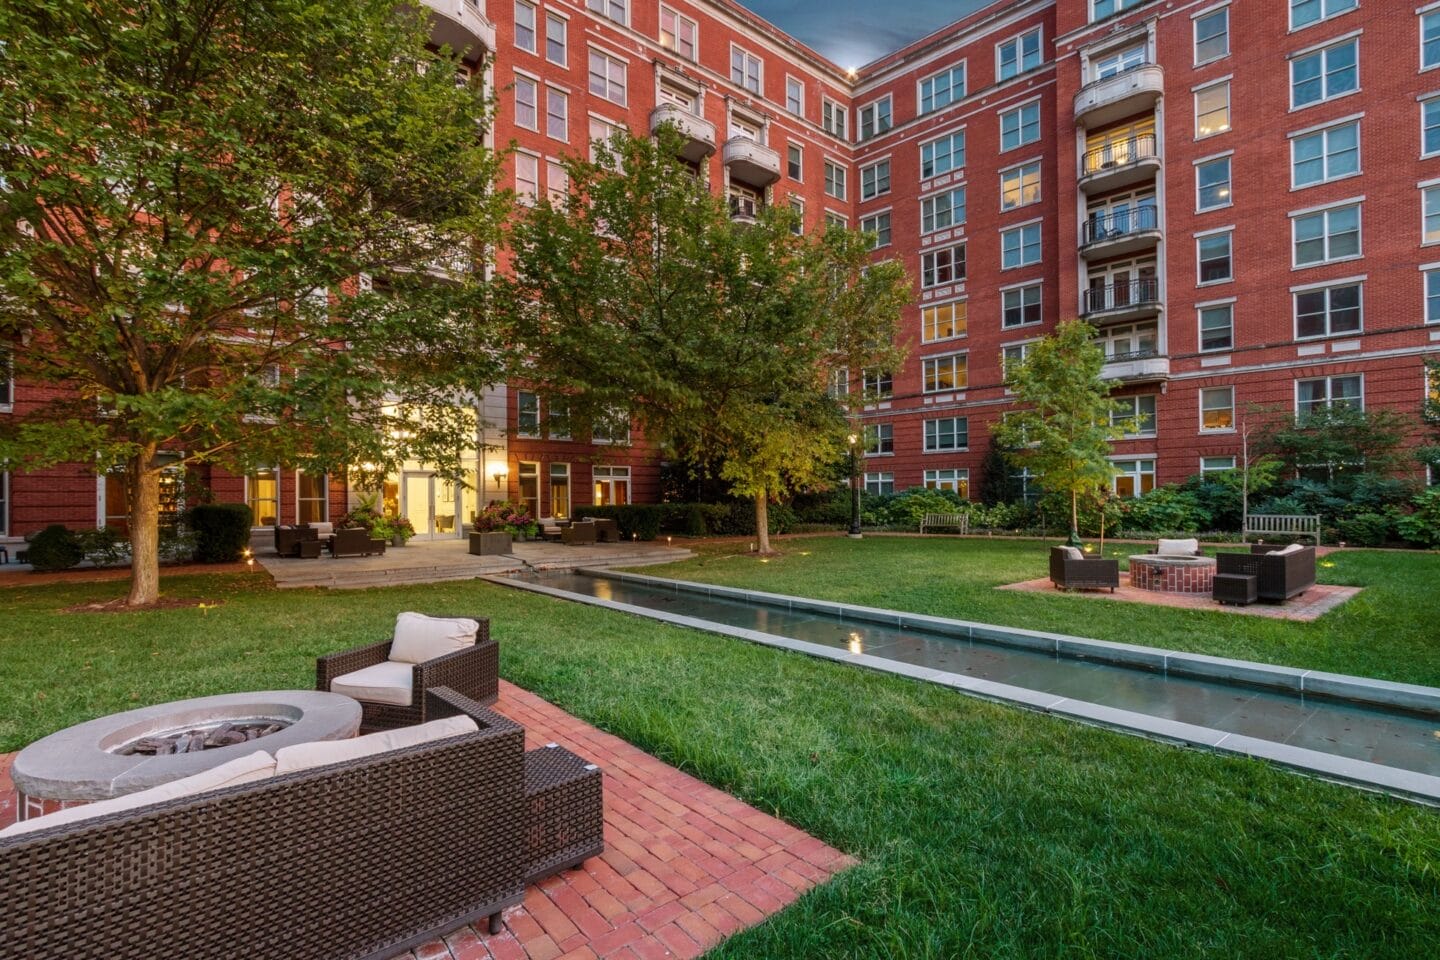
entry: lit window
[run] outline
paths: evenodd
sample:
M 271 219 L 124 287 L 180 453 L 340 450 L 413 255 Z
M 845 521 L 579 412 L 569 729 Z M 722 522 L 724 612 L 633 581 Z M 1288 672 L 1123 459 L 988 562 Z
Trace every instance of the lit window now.
M 1292 217 L 1293 237 L 1293 261 L 1295 266 L 1308 266 L 1358 257 L 1361 252 L 1360 206 L 1356 204 L 1319 211 L 1315 213 Z
M 964 224 L 966 217 L 966 188 L 962 186 L 921 200 L 921 210 L 922 216 L 921 233 L 926 234 Z
M 1229 9 L 1226 7 L 1196 18 L 1194 22 L 1195 64 L 1200 65 L 1226 56 L 1229 52 Z
M 889 423 L 869 424 L 864 426 L 864 451 L 867 456 L 873 456 L 893 454 L 894 450 L 893 439 L 893 425 Z
M 516 76 L 514 84 L 515 108 L 515 122 L 518 126 L 533 130 L 538 130 L 538 86 L 536 82 L 528 77 Z
M 921 80 L 919 86 L 919 108 L 918 113 L 922 115 L 942 108 L 965 97 L 966 93 L 966 65 L 962 63 L 944 71 Z
M 568 21 L 564 18 L 552 13 L 546 13 L 546 59 L 561 66 L 566 65 L 568 56 Z
M 924 486 L 928 489 L 957 492 L 962 498 L 969 499 L 968 478 L 968 469 L 940 469 L 924 471 Z
M 921 179 L 928 179 L 965 167 L 965 132 L 962 130 L 923 144 L 921 148 Z
M 953 417 L 924 421 L 924 451 L 929 452 L 963 450 L 968 449 L 968 417 Z
M 514 5 L 515 31 L 515 43 L 518 48 L 532 53 L 536 52 L 536 8 L 530 3 L 517 0 Z
M 588 85 L 591 93 L 620 105 L 625 105 L 627 98 L 627 68 L 623 62 L 599 51 L 592 49 L 589 54 Z
M 1040 137 L 1040 103 L 1037 101 L 1000 113 L 1001 150 L 1006 151 L 1030 143 L 1038 141 Z
M 1039 223 L 1033 223 L 1001 231 L 1002 253 L 1002 270 L 1037 263 L 1041 260 L 1041 232 Z
M 965 389 L 968 385 L 968 354 L 960 353 L 940 357 L 926 358 L 922 361 L 923 379 L 923 392 L 930 393 Z
M 868 200 L 890 191 L 891 187 L 890 176 L 890 160 L 884 160 L 872 165 L 861 168 L 861 200 Z
M 871 250 L 890 245 L 892 239 L 891 226 L 891 213 L 888 211 L 860 219 L 860 228 L 862 232 L 872 236 Z
M 1200 138 L 1214 135 L 1228 131 L 1231 125 L 1230 106 L 1230 83 L 1226 81 L 1195 92 L 1196 137 Z
M 1302 27 L 1356 7 L 1359 0 L 1290 0 L 1290 26 L 1292 30 Z
M 1041 164 L 1037 162 L 1001 172 L 1001 210 L 1007 210 L 1037 202 L 1041 199 Z
M 588 0 L 587 8 L 623 25 L 628 22 L 628 0 Z
M 1359 89 L 1358 58 L 1358 40 L 1351 40 L 1291 60 L 1291 106 L 1297 108 L 1330 99 Z
M 1360 135 L 1359 121 L 1355 121 L 1293 138 L 1291 142 L 1292 186 L 1298 188 L 1312 185 L 1359 173 L 1360 169 L 1359 139 Z
M 1002 327 L 1006 329 L 1040 323 L 1042 318 L 1041 303 L 1042 288 L 1039 283 L 1022 287 L 1009 289 L 1002 292 Z
M 1303 417 L 1321 410 L 1334 408 L 1363 409 L 1363 384 L 1361 375 L 1344 375 L 1296 381 L 1296 415 Z
M 631 467 L 626 467 L 597 465 L 592 468 L 592 481 L 594 489 L 593 503 L 598 506 L 630 504 Z
M 1231 158 L 1227 156 L 1196 164 L 1197 192 L 1197 211 L 1203 211 L 1228 206 L 1232 203 Z
M 1198 282 L 1203 285 L 1233 280 L 1232 243 L 1232 233 L 1227 231 L 1197 238 Z
M 1220 351 L 1233 349 L 1233 304 L 1222 304 L 1200 308 L 1199 313 L 1200 343 L 1201 351 Z
M 1112 466 L 1116 473 L 1112 480 L 1112 491 L 1121 498 L 1133 498 L 1142 496 L 1155 488 L 1155 462 L 1152 458 L 1144 460 L 1112 460 Z
M 966 262 L 965 245 L 961 244 L 956 246 L 924 253 L 921 258 L 921 284 L 924 289 L 965 280 L 966 274 Z
M 1295 329 L 1296 340 L 1360 332 L 1362 328 L 1362 286 L 1358 284 L 1347 284 L 1338 286 L 1301 292 L 1294 294 Z
M 273 526 L 278 521 L 279 491 L 278 470 L 272 467 L 263 467 L 245 477 L 246 500 L 251 510 L 253 524 L 260 526 Z M 1 523 L 4 515 L 0 515 Z
M 892 128 L 892 99 L 887 96 L 881 100 L 861 108 L 858 113 L 858 131 L 859 139 L 863 141 L 884 133 Z
M 296 470 L 297 522 L 304 524 L 325 522 L 328 517 L 328 479 L 326 474 Z
M 1041 30 L 1037 28 L 997 45 L 997 82 L 1003 81 L 1035 68 L 1042 63 Z
M 922 334 L 922 342 L 927 343 L 957 338 L 967 335 L 967 304 L 964 300 L 945 304 L 925 306 L 921 308 Z
M 733 83 L 757 94 L 761 93 L 762 79 L 762 64 L 758 57 L 739 47 L 731 46 L 731 79 Z
M 689 60 L 696 61 L 696 49 L 697 27 L 696 22 L 663 5 L 660 12 L 660 41 L 662 46 Z

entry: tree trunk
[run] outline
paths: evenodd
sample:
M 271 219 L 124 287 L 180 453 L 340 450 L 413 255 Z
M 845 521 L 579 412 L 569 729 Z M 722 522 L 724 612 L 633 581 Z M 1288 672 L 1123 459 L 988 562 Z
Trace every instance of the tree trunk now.
M 763 555 L 767 555 L 773 552 L 770 544 L 768 528 L 768 499 L 766 494 L 763 490 L 755 496 L 755 514 L 757 533 L 758 552 Z
M 146 445 L 126 462 L 130 541 L 132 554 L 132 579 L 127 604 L 133 606 L 153 603 L 159 599 L 158 542 L 159 507 L 159 475 L 152 467 L 155 451 L 154 445 Z
M 1081 542 L 1078 532 L 1078 492 L 1072 488 L 1071 495 L 1071 522 L 1068 543 L 1073 546 L 1079 546 Z

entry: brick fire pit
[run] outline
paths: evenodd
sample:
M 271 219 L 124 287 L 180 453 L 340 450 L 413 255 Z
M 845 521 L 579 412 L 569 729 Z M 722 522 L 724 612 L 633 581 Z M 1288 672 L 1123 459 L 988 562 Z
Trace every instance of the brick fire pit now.
M 1215 559 L 1211 557 L 1177 557 L 1143 554 L 1129 557 L 1130 586 L 1155 592 L 1208 595 L 1212 592 L 1216 565 Z

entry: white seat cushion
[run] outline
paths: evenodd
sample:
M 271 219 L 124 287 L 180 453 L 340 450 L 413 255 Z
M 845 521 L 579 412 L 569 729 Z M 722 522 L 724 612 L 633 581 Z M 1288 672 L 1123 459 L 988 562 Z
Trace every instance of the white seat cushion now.
M 1078 548 L 1069 545 L 1060 547 L 1066 558 L 1077 560 L 1084 559 L 1084 553 Z
M 1275 550 L 1269 551 L 1267 555 L 1287 555 L 1300 552 L 1305 549 L 1305 545 L 1298 543 L 1293 543 L 1283 548 Z
M 414 664 L 423 663 L 474 645 L 479 627 L 478 621 L 467 618 L 435 618 L 412 612 L 401 612 L 397 618 L 389 660 Z
M 387 661 L 336 677 L 331 681 L 330 692 L 344 695 L 357 700 L 403 706 L 412 705 L 414 674 L 412 664 L 392 661 Z
M 333 534 L 333 522 L 312 522 L 308 526 L 317 532 L 318 537 L 323 539 Z
M 1195 538 L 1187 539 L 1159 539 L 1156 554 L 1162 556 L 1193 556 L 1199 551 L 1199 540 Z
M 280 749 L 276 754 L 276 775 L 319 766 L 349 761 L 393 750 L 465 734 L 478 730 L 476 723 L 469 716 L 459 715 L 414 726 L 398 728 L 347 740 L 321 741 L 299 744 Z
M 132 809 L 168 800 L 268 778 L 275 773 L 276 761 L 268 752 L 260 750 L 185 778 L 123 796 L 72 807 L 36 818 L 27 819 L 0 831 L 0 837 L 7 837 Z

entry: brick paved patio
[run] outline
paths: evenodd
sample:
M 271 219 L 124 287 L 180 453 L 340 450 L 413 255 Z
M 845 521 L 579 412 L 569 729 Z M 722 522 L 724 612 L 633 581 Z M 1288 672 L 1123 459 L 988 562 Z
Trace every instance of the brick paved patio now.
M 1361 588 L 1319 584 L 1310 587 L 1305 593 L 1282 604 L 1262 601 L 1245 606 L 1234 606 L 1217 603 L 1209 594 L 1165 593 L 1131 586 L 1129 573 L 1121 572 L 1119 586 L 1113 594 L 1108 590 L 1069 590 L 1068 595 L 1089 597 L 1178 608 L 1207 610 L 1251 616 L 1306 622 L 1312 621 L 1360 593 Z M 1045 593 L 1061 593 L 1047 577 L 1003 585 L 995 589 Z
M 602 732 L 528 692 L 502 681 L 497 710 L 527 727 L 527 748 L 555 742 L 597 763 L 604 769 L 606 854 L 527 890 L 524 905 L 506 912 L 503 932 L 492 937 L 468 928 L 402 956 L 419 960 L 577 960 L 602 957 L 629 960 L 695 957 L 736 931 L 752 926 L 855 861 L 818 840 L 662 762 L 618 738 Z M 0 827 L 15 820 L 14 790 L 8 775 L 13 755 L 0 755 Z

